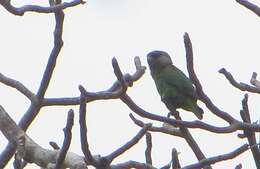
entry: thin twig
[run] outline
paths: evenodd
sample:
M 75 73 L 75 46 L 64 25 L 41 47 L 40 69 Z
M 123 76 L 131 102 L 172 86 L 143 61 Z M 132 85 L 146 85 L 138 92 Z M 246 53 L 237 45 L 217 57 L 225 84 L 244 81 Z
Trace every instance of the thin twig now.
M 260 94 L 260 89 L 256 87 L 240 82 L 240 83 L 236 81 L 230 72 L 229 72 L 224 68 L 223 68 L 219 70 L 219 73 L 222 73 L 232 85 L 242 91 L 247 91 L 252 93 L 256 93 Z
M 254 158 L 255 164 L 257 168 L 260 168 L 260 153 L 258 147 L 253 145 L 257 144 L 256 141 L 255 133 L 251 131 L 245 130 L 244 131 L 244 136 L 247 137 L 248 142 L 251 147 L 251 151 Z M 250 112 L 249 113 L 248 102 L 248 94 L 245 94 L 244 97 L 243 101 L 242 99 L 242 104 L 243 110 L 240 111 L 241 116 L 244 122 L 251 123 Z
M 70 145 L 72 136 L 72 132 L 71 131 L 73 126 L 74 120 L 74 113 L 72 109 L 70 109 L 68 113 L 66 127 L 63 129 L 64 133 L 64 139 L 62 147 L 60 150 L 59 155 L 57 159 L 55 169 L 60 169 L 62 166 L 64 161 Z
M 172 169 L 177 169 L 181 168 L 178 156 L 178 153 L 176 149 L 174 147 L 172 150 Z
M 14 88 L 20 92 L 30 100 L 33 102 L 36 102 L 37 100 L 37 99 L 36 95 L 32 92 L 20 82 L 16 80 L 9 78 L 0 73 L 0 82 L 6 85 Z
M 147 132 L 146 135 L 146 148 L 145 153 L 146 163 L 152 165 L 152 157 L 151 153 L 152 149 L 152 138 L 151 133 Z
M 84 92 L 84 95 L 86 102 L 90 102 L 98 100 L 106 100 L 115 99 L 119 98 L 122 91 L 119 90 L 122 90 L 119 80 L 116 80 L 112 85 L 111 87 L 104 91 L 94 92 Z M 66 97 L 62 98 L 44 98 L 41 103 L 43 107 L 44 106 L 58 106 L 75 105 L 79 105 L 80 99 L 79 97 Z M 127 86 L 130 87 L 134 84 L 132 83 L 135 82 L 141 78 L 145 72 L 146 67 L 141 65 L 141 62 L 139 57 L 135 57 L 134 59 L 136 70 L 132 75 L 128 74 L 123 75 L 124 81 Z
M 232 159 L 236 157 L 244 152 L 249 149 L 250 149 L 249 145 L 248 144 L 244 144 L 244 145 L 229 153 L 221 155 L 215 156 L 210 158 L 204 159 L 199 162 L 195 164 L 189 165 L 182 168 L 180 169 L 196 169 L 204 167 L 206 165 L 214 164 L 218 162 Z
M 115 57 L 112 59 L 112 65 L 114 70 L 114 74 L 115 74 L 117 78 L 120 83 L 121 87 L 122 85 L 122 89 L 121 91 L 122 93 L 126 92 L 127 88 L 127 86 L 124 78 L 119 66 L 117 61 Z
M 156 132 L 164 133 L 167 134 L 180 137 L 183 137 L 179 129 L 177 128 L 171 127 L 171 128 L 163 126 L 164 127 L 159 127 L 151 126 L 149 129 L 149 131 Z M 134 123 L 140 127 L 144 127 L 145 123 L 140 120 L 136 119 L 133 115 L 133 114 L 130 113 L 129 115 L 131 119 Z M 167 124 L 166 122 L 165 124 Z
M 57 143 L 56 143 L 52 141 L 49 142 L 49 143 L 54 150 L 59 150 L 60 148 Z
M 133 101 L 127 94 L 125 94 L 121 96 L 121 100 L 134 112 L 140 116 L 146 118 L 153 120 L 164 122 L 169 124 L 175 127 L 180 127 L 195 128 L 199 128 L 204 130 L 209 131 L 216 133 L 231 133 L 238 130 L 245 130 L 243 129 L 260 132 L 260 125 L 255 124 L 243 123 L 237 121 L 226 127 L 217 127 L 210 124 L 204 123 L 206 122 L 196 120 L 194 121 L 185 121 L 172 119 L 162 116 L 155 114 L 150 113 L 144 110 L 136 104 Z
M 109 162 L 111 162 L 117 157 L 124 153 L 124 152 L 128 150 L 133 146 L 138 143 L 140 139 L 144 136 L 146 132 L 149 128 L 151 125 L 152 124 L 148 124 L 144 126 L 132 139 L 122 146 L 110 154 L 105 157 Z
M 44 97 L 46 91 L 49 85 L 53 72 L 56 65 L 57 58 L 63 45 L 62 35 L 63 29 L 64 13 L 62 10 L 58 10 L 58 12 L 55 12 L 56 26 L 55 25 L 54 38 L 54 46 L 51 53 L 46 67 L 44 72 L 43 77 L 41 81 L 39 89 L 37 93 L 37 95 L 40 99 Z
M 93 157 L 89 148 L 88 140 L 87 135 L 86 115 L 86 107 L 85 98 L 81 96 L 83 95 L 81 94 L 80 100 L 79 117 L 80 129 L 81 147 L 83 153 L 85 157 L 88 164 L 93 165 L 94 165 L 95 167 L 96 163 Z M 79 89 L 81 93 L 82 93 L 86 90 L 81 86 L 79 86 Z
M 260 89 L 260 81 L 259 81 L 255 78 L 257 78 L 257 73 L 255 72 L 253 72 L 250 80 L 250 83 L 256 87 Z

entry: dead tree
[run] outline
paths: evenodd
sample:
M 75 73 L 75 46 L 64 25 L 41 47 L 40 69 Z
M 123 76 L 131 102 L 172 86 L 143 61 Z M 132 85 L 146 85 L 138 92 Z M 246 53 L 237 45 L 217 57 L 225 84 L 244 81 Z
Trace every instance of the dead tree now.
M 34 93 L 20 82 L 0 74 L 0 83 L 14 88 L 25 96 L 31 101 L 31 105 L 17 124 L 14 121 L 8 114 L 2 106 L 0 106 L 0 129 L 8 141 L 8 144 L 0 156 L 0 168 L 4 168 L 10 159 L 14 156 L 14 160 L 13 164 L 15 169 L 22 169 L 29 163 L 33 163 L 42 168 L 55 169 L 69 168 L 74 169 L 83 169 L 89 166 L 93 166 L 98 169 L 126 169 L 135 168 L 140 169 L 144 168 L 153 169 L 159 168 L 186 169 L 205 168 L 210 169 L 212 164 L 227 160 L 233 159 L 249 149 L 252 153 L 256 167 L 260 169 L 260 155 L 258 143 L 256 140 L 255 133 L 260 131 L 260 125 L 254 123 L 250 116 L 250 111 L 248 105 L 248 94 L 245 94 L 242 103 L 242 109 L 240 114 L 243 121 L 236 119 L 226 112 L 218 108 L 204 91 L 202 86 L 194 70 L 192 44 L 188 33 L 184 33 L 184 40 L 188 73 L 196 88 L 199 98 L 213 114 L 220 118 L 228 123 L 228 125 L 219 127 L 202 121 L 184 121 L 178 115 L 174 118 L 166 117 L 154 114 L 146 111 L 137 105 L 127 93 L 127 89 L 140 79 L 145 72 L 145 68 L 141 63 L 138 57 L 133 58 L 136 69 L 135 73 L 131 74 L 123 74 L 116 59 L 112 58 L 112 65 L 117 79 L 108 90 L 97 92 L 89 92 L 81 85 L 79 85 L 80 96 L 76 97 L 56 98 L 46 98 L 45 94 L 54 70 L 57 58 L 63 45 L 62 34 L 63 30 L 64 10 L 85 3 L 83 0 L 74 0 L 70 2 L 63 2 L 60 0 L 49 0 L 49 7 L 45 7 L 33 5 L 28 5 L 17 8 L 11 4 L 11 0 L 0 0 L 0 4 L 11 14 L 22 16 L 27 12 L 48 13 L 54 13 L 56 23 L 54 33 L 54 45 L 49 57 L 38 91 Z M 87 113 L 87 104 L 99 100 L 109 100 L 112 99 L 119 99 L 133 111 L 129 116 L 135 124 L 141 128 L 139 132 L 130 140 L 126 143 L 106 156 L 94 155 L 93 154 L 88 143 L 86 119 Z M 66 125 L 64 129 L 64 140 L 61 148 L 55 142 L 50 142 L 53 150 L 43 148 L 27 135 L 26 132 L 30 125 L 43 107 L 52 106 L 67 106 L 69 105 L 79 105 L 79 118 L 81 142 L 81 147 L 84 157 L 72 152 L 68 152 L 71 140 L 71 131 L 74 121 L 74 110 L 70 109 L 68 112 Z M 152 148 L 152 132 L 158 132 L 182 138 L 186 141 L 196 156 L 198 161 L 193 164 L 186 166 L 181 166 L 178 157 L 178 153 L 176 148 L 172 148 L 171 161 L 164 166 L 156 167 L 152 162 L 151 150 Z M 190 128 L 196 128 L 215 133 L 222 133 L 226 134 L 239 131 L 243 132 L 237 136 L 242 139 L 246 138 L 249 143 L 241 146 L 231 152 L 211 157 L 206 157 L 189 131 Z M 111 164 L 113 160 L 134 146 L 145 135 L 147 147 L 145 153 L 146 161 L 142 162 L 128 160 L 122 163 L 115 164 Z M 257 74 L 253 73 L 251 80 L 251 85 L 243 83 L 238 83 L 228 71 L 223 68 L 218 71 L 223 74 L 233 86 L 242 91 L 260 94 L 260 82 L 256 79 Z M 245 0 L 237 0 L 237 2 L 260 16 L 260 8 L 253 4 Z M 145 123 L 137 118 L 136 115 L 151 120 L 151 123 Z M 161 122 L 163 127 L 157 127 L 152 124 L 153 121 Z M 238 164 L 235 168 L 242 168 L 242 164 Z

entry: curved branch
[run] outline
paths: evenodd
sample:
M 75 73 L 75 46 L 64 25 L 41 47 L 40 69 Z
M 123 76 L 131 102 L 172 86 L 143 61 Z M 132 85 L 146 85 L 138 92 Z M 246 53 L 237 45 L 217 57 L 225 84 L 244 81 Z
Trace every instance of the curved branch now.
M 1 105 L 0 107 L 0 129 L 1 131 L 10 143 L 17 145 L 18 154 L 27 162 L 32 163 L 34 163 L 41 167 L 45 168 L 48 166 L 55 166 L 56 160 L 60 154 L 59 151 L 55 150 L 51 150 L 45 149 L 40 146 L 36 143 L 28 136 L 24 133 L 24 132 L 14 121 L 8 114 Z M 78 155 L 74 153 L 69 152 L 67 154 L 63 164 L 67 168 L 73 168 L 82 167 L 80 168 L 85 169 L 88 167 L 87 166 L 84 160 L 84 157 Z M 22 145 L 20 140 L 24 140 L 22 143 L 25 143 L 23 144 Z
M 39 101 L 40 102 L 32 102 L 31 105 L 20 121 L 19 125 L 25 132 L 29 126 L 38 114 L 41 108 L 41 99 L 43 99 L 48 86 L 55 67 L 57 58 L 62 46 L 63 46 L 62 35 L 63 28 L 64 14 L 62 10 L 60 10 L 55 12 L 55 21 L 56 23 L 54 33 L 54 45 L 51 53 L 49 57 L 48 62 L 43 75 L 40 86 L 36 95 L 36 96 Z M 8 162 L 15 152 L 15 145 L 8 143 L 7 147 L 5 149 L 2 153 L 0 157 L 0 168 L 4 168 L 5 166 Z M 56 0 L 56 4 L 60 4 L 60 0 Z M 1 3 L 5 2 L 9 2 L 11 1 L 2 0 L 4 1 L 0 1 Z
M 152 126 L 147 130 L 154 132 L 159 132 L 175 136 L 182 137 L 183 137 L 179 129 L 172 127 L 171 125 L 171 128 L 169 124 L 168 126 L 166 122 L 163 126 L 164 127 L 158 127 Z M 144 127 L 145 123 L 140 120 L 136 119 L 133 115 L 134 114 L 129 114 L 129 115 L 131 119 L 136 125 L 140 127 Z
M 30 102 L 37 102 L 38 100 L 35 94 L 32 92 L 20 82 L 16 80 L 9 78 L 0 73 L 0 82 L 6 85 L 16 89 L 17 90 L 25 96 L 30 100 L 32 101 Z
M 221 110 L 216 106 L 214 104 L 210 99 L 204 92 L 202 86 L 195 73 L 193 63 L 193 55 L 192 44 L 190 39 L 188 33 L 185 33 L 184 36 L 184 40 L 186 52 L 186 57 L 187 67 L 189 75 L 190 78 L 196 87 L 197 92 L 201 101 L 203 101 L 209 110 L 216 115 L 231 124 L 232 123 L 237 120 L 235 119 L 227 113 Z
M 255 13 L 256 15 L 260 17 L 260 8 L 254 4 L 246 0 L 236 0 L 236 2 L 237 2 L 248 9 Z
M 250 149 L 249 145 L 247 144 L 245 144 L 235 150 L 231 152 L 226 154 L 220 155 L 213 157 L 201 160 L 201 161 L 195 164 L 189 165 L 182 168 L 180 169 L 196 169 L 201 168 L 207 165 L 214 164 L 218 162 L 232 159 L 236 157 L 244 152 L 249 149 Z
M 29 12 L 46 13 L 46 14 L 50 13 L 54 13 L 61 10 L 71 7 L 76 6 L 80 4 L 84 4 L 85 2 L 82 0 L 74 0 L 70 2 L 64 2 L 60 4 L 58 4 L 48 7 L 44 7 L 36 5 L 27 5 L 20 7 L 15 7 L 11 5 L 10 0 L 1 0 L 0 3 L 7 11 L 15 15 L 19 15 L 20 16 L 24 15 L 24 13 Z
M 223 68 L 219 70 L 219 73 L 223 74 L 232 85 L 237 88 L 241 90 L 242 91 L 247 91 L 252 93 L 256 93 L 260 94 L 260 89 L 256 87 L 252 86 L 249 85 L 241 82 L 240 83 L 236 81 L 230 72 L 229 72 L 224 68 Z
M 226 127 L 217 127 L 206 123 L 202 121 L 194 120 L 196 121 L 185 121 L 172 119 L 162 116 L 150 113 L 144 110 L 134 103 L 132 99 L 126 94 L 121 96 L 121 100 L 134 112 L 140 116 L 146 118 L 153 120 L 154 120 L 167 123 L 175 127 L 180 127 L 195 128 L 199 128 L 204 130 L 209 131 L 216 133 L 231 133 L 238 130 L 245 130 L 243 129 L 254 131 L 260 131 L 260 125 L 246 123 L 242 123 L 237 121 Z
M 122 154 L 126 151 L 130 149 L 133 146 L 139 142 L 141 138 L 145 135 L 146 131 L 148 130 L 151 125 L 152 124 L 148 124 L 144 126 L 133 138 L 121 147 L 116 150 L 110 154 L 105 157 L 105 159 L 106 159 L 110 162 L 111 162 L 117 157 Z
M 123 90 L 119 80 L 116 80 L 109 89 L 105 90 L 106 91 L 92 92 L 84 92 L 83 94 L 85 98 L 86 102 L 91 102 L 97 100 L 104 100 L 115 99 L 119 98 L 122 91 Z M 146 67 L 141 65 L 141 63 L 140 58 L 136 56 L 134 59 L 136 70 L 132 75 L 128 74 L 123 75 L 123 78 L 119 77 L 125 83 L 127 87 L 129 87 L 133 86 L 133 83 L 140 79 L 143 75 L 145 73 Z M 80 101 L 80 97 L 68 97 L 66 98 L 45 98 L 41 101 L 42 106 L 58 106 L 75 105 L 79 105 Z

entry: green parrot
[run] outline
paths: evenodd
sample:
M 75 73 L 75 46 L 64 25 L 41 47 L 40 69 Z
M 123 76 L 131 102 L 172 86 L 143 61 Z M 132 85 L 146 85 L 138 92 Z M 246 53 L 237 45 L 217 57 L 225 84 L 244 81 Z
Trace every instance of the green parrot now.
M 203 117 L 203 110 L 197 104 L 197 98 L 198 98 L 195 87 L 194 87 L 192 82 L 183 72 L 173 65 L 173 63 L 169 54 L 163 51 L 153 51 L 147 54 L 147 62 L 148 62 L 152 78 L 153 78 L 162 101 L 170 111 L 176 110 L 177 108 L 181 108 L 187 111 L 193 112 L 197 117 L 200 121 Z

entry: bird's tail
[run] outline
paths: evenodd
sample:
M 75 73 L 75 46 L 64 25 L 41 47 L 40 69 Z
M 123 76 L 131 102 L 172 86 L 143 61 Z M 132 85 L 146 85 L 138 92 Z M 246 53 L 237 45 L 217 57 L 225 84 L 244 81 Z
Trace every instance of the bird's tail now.
M 194 110 L 193 108 L 193 112 L 197 117 L 197 118 L 201 120 L 203 117 L 204 112 L 202 108 L 200 108 L 197 104 Z

